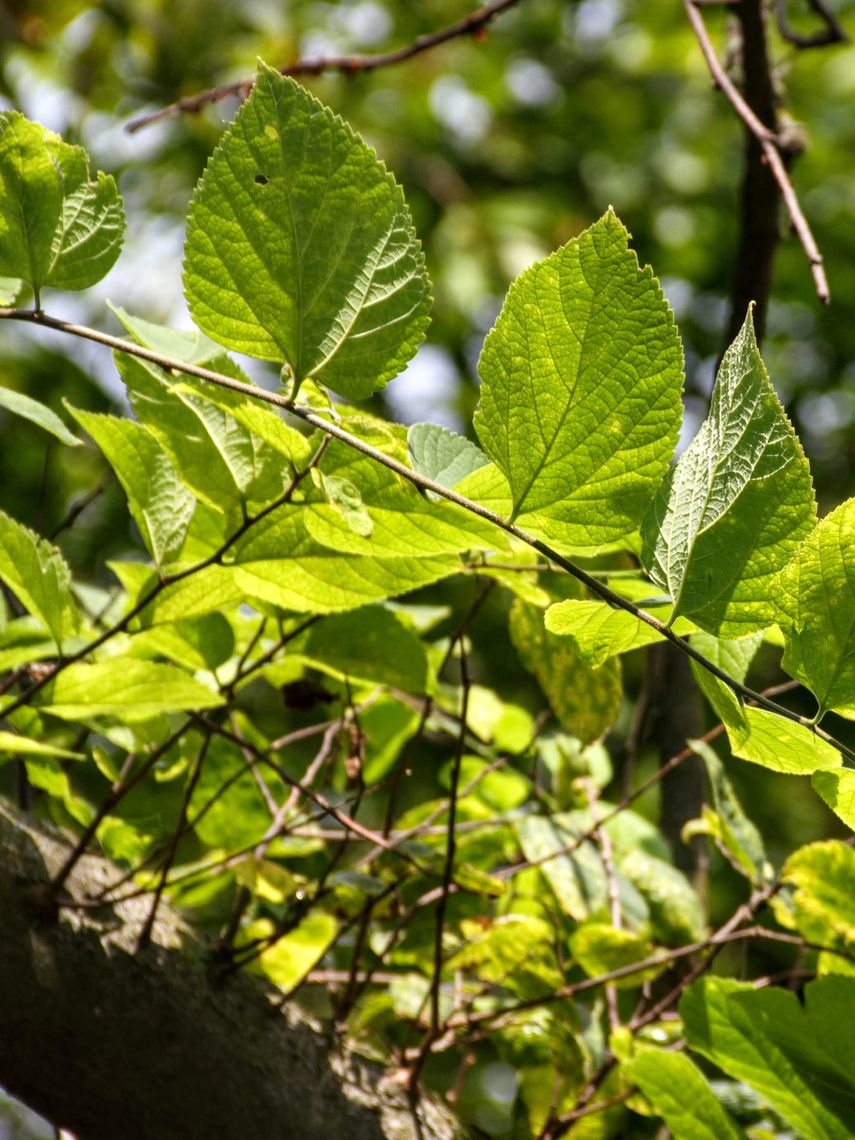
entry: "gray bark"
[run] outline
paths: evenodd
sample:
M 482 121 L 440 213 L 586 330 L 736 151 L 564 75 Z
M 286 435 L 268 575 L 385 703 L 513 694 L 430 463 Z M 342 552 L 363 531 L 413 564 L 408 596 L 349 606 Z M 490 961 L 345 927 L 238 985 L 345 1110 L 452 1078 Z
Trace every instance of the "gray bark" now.
M 366 1063 L 333 1051 L 322 1032 L 293 1009 L 275 1009 L 264 981 L 240 975 L 218 983 L 208 967 L 203 946 L 175 913 L 163 906 L 149 947 L 135 955 L 135 938 L 147 913 L 147 904 L 138 900 L 97 908 L 62 909 L 58 917 L 44 907 L 45 885 L 69 851 L 64 836 L 0 806 L 0 1086 L 50 1120 L 86 1140 L 247 1140 L 418 1140 L 451 1140 L 457 1134 L 447 1113 L 434 1103 L 422 1101 L 417 1122 L 403 1092 Z M 106 860 L 89 855 L 79 862 L 66 884 L 69 900 L 84 901 L 117 875 Z

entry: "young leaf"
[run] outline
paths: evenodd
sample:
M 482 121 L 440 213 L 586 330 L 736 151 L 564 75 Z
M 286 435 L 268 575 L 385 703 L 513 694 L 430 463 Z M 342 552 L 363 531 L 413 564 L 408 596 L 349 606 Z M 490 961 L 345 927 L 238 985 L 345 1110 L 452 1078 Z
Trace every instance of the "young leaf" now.
M 78 611 L 71 593 L 71 575 L 59 549 L 21 525 L 4 513 L 0 511 L 0 578 L 18 598 L 27 611 L 41 620 L 59 646 L 63 639 L 76 633 L 79 627 Z
M 69 666 L 39 694 L 40 710 L 63 719 L 74 720 L 106 715 L 121 717 L 130 722 L 144 720 L 161 713 L 212 708 L 222 704 L 222 698 L 175 666 L 126 658 L 113 658 L 93 664 L 79 662 Z
M 50 133 L 18 112 L 11 111 L 0 114 L 0 273 L 28 281 L 37 293 L 47 276 L 52 261 L 54 237 L 62 215 L 63 193 L 62 177 L 52 157 L 46 141 Z
M 410 425 L 407 438 L 410 463 L 414 470 L 447 488 L 452 488 L 468 475 L 489 463 L 487 456 L 472 442 L 439 425 L 423 422 Z M 434 492 L 426 492 L 433 498 L 437 497 Z
M 147 547 L 159 569 L 176 558 L 180 553 L 196 504 L 195 499 L 180 480 L 165 451 L 154 436 L 145 426 L 126 419 L 82 411 L 69 406 L 69 410 L 102 451 L 114 470 L 128 498 L 129 508 Z
M 821 978 L 805 987 L 806 1003 L 804 1009 L 795 993 L 776 987 L 759 989 L 727 979 L 707 977 L 694 984 L 680 1001 L 680 1011 L 689 1045 L 734 1078 L 757 1090 L 804 1140 L 849 1140 L 855 1128 L 855 1090 L 848 1051 L 835 1045 L 835 1035 L 852 1037 L 851 1026 L 855 1017 L 855 979 Z M 827 1022 L 820 1014 L 826 1004 L 823 989 L 831 983 L 836 1003 Z
M 413 355 L 424 334 L 431 300 L 421 251 L 402 192 L 373 151 L 344 123 L 297 83 L 261 63 L 252 92 L 210 160 L 190 206 L 183 278 L 191 314 L 199 327 L 222 344 L 263 359 L 287 362 L 298 384 L 309 377 L 352 399 L 364 398 L 386 385 Z
M 423 643 L 408 627 L 389 611 L 381 607 L 371 606 L 340 615 L 333 615 L 315 624 L 291 644 L 291 653 L 315 662 L 323 669 L 345 678 L 396 687 L 412 693 L 425 693 L 428 682 L 428 661 Z
M 855 548 L 855 499 L 849 499 L 821 521 L 801 545 L 780 579 L 776 620 L 784 635 L 786 648 L 782 662 L 785 671 L 808 687 L 817 698 L 820 714 L 832 709 L 848 717 L 855 717 Z
M 682 352 L 671 312 L 649 268 L 640 269 L 621 222 L 610 212 L 582 234 L 525 272 L 511 287 L 495 326 L 486 339 L 478 366 L 482 377 L 481 404 L 474 421 L 483 449 L 510 482 L 514 517 L 539 536 L 582 551 L 619 543 L 635 531 L 674 451 L 681 416 Z
M 642 560 L 653 581 L 673 598 L 672 617 L 687 615 L 706 631 L 730 638 L 765 628 L 776 620 L 773 583 L 803 538 L 814 527 L 816 509 L 810 471 L 801 446 L 772 387 L 758 351 L 750 312 L 742 329 L 722 360 L 708 418 L 690 447 L 669 472 L 644 519 Z
M 31 422 L 36 424 L 68 446 L 80 446 L 82 441 L 72 434 L 63 422 L 52 410 L 42 403 L 22 393 L 0 386 L 0 407 Z
M 121 247 L 125 224 L 122 203 L 113 178 L 99 173 L 94 181 L 90 180 L 87 157 L 82 148 L 71 146 L 49 131 L 14 111 L 0 115 L 0 273 L 28 281 L 38 299 L 41 288 L 46 285 L 75 290 L 85 289 L 99 281 L 114 264 Z
M 645 1048 L 630 1061 L 622 1066 L 623 1071 L 641 1090 L 658 1116 L 662 1118 L 674 1140 L 739 1140 L 743 1135 L 714 1094 L 703 1074 L 686 1055 Z
M 619 712 L 622 692 L 620 661 L 609 660 L 599 668 L 593 668 L 577 648 L 573 640 L 550 633 L 543 625 L 543 611 L 516 598 L 510 612 L 509 628 L 512 641 L 525 668 L 536 677 L 556 716 L 564 728 L 584 743 L 589 743 L 599 738 L 614 722 Z

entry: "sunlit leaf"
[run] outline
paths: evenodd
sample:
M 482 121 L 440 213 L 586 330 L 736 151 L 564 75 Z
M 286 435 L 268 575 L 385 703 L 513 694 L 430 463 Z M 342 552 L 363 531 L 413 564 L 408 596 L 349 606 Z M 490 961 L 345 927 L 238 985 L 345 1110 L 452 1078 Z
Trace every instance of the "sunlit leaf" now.
M 525 272 L 511 287 L 498 320 L 486 339 L 478 367 L 482 378 L 481 403 L 475 421 L 480 444 L 510 483 L 514 517 L 541 537 L 582 551 L 620 542 L 635 531 L 673 453 L 681 416 L 682 352 L 670 310 L 650 269 L 640 269 L 621 222 L 610 212 L 582 234 Z
M 297 83 L 261 63 L 252 92 L 210 160 L 190 206 L 184 276 L 190 312 L 199 327 L 222 344 L 254 356 L 288 363 L 298 383 L 310 377 L 350 398 L 366 398 L 398 373 L 422 340 L 431 297 L 421 251 L 401 190 L 376 156 L 352 130 Z
M 669 473 L 643 522 L 643 561 L 653 581 L 674 600 L 672 616 L 685 615 L 710 632 L 732 637 L 762 629 L 776 620 L 772 584 L 815 521 L 815 504 L 810 470 L 802 448 L 768 378 L 758 351 L 750 313 L 740 333 L 722 360 L 708 418 L 693 442 Z

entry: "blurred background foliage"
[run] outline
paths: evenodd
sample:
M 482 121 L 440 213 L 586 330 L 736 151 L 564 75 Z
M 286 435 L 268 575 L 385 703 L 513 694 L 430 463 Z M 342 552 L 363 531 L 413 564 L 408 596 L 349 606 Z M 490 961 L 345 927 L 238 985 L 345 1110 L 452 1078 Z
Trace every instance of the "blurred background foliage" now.
M 640 259 L 653 265 L 675 310 L 687 359 L 686 443 L 702 420 L 727 319 L 727 300 L 738 231 L 738 194 L 743 148 L 742 128 L 710 79 L 680 4 L 652 4 L 639 0 L 523 0 L 481 35 L 456 40 L 395 67 L 347 76 L 327 74 L 306 81 L 311 90 L 364 134 L 402 183 L 424 243 L 435 292 L 434 317 L 426 343 L 410 367 L 376 401 L 376 409 L 405 422 L 427 419 L 467 431 L 477 399 L 476 360 L 509 283 L 525 267 L 589 225 L 611 204 L 632 233 Z M 102 0 L 8 0 L 0 5 L 0 99 L 88 149 L 94 166 L 117 175 L 130 222 L 119 264 L 99 286 L 81 295 L 48 295 L 44 306 L 53 314 L 119 332 L 106 300 L 156 322 L 189 325 L 181 290 L 183 222 L 190 194 L 237 103 L 229 98 L 197 114 L 167 118 L 130 134 L 127 122 L 186 95 L 252 74 L 257 56 L 277 66 L 302 57 L 385 51 L 458 19 L 470 9 L 462 0 L 354 0 L 330 3 L 313 0 Z M 784 110 L 806 142 L 792 175 L 826 261 L 833 304 L 821 307 L 800 245 L 788 234 L 778 255 L 764 357 L 811 460 L 823 512 L 855 491 L 855 45 L 800 51 L 773 35 L 772 51 Z M 104 463 L 92 448 L 60 448 L 38 429 L 0 411 L 2 507 L 48 536 L 75 503 L 104 479 Z M 4 323 L 1 382 L 62 410 L 62 399 L 91 410 L 121 407 L 125 396 L 108 353 L 87 344 Z M 821 802 L 790 779 L 737 763 L 730 772 L 776 860 L 803 842 L 840 832 Z M 63 536 L 63 547 L 78 576 L 103 575 L 105 558 L 129 555 L 136 545 L 119 487 L 105 479 L 103 494 Z M 539 712 L 545 702 L 509 644 L 506 598 L 494 590 L 480 617 L 475 651 L 489 654 L 489 681 L 500 694 Z M 710 920 L 731 913 L 741 890 L 733 871 L 713 852 Z M 471 583 L 457 579 L 425 593 L 424 601 L 451 606 L 450 630 L 472 601 Z M 710 7 L 706 18 L 724 53 L 730 36 L 726 8 Z M 835 0 L 835 14 L 855 36 L 855 0 Z M 812 27 L 807 4 L 792 0 L 791 21 L 806 30 Z M 506 1065 L 478 1070 L 483 1082 L 512 1080 Z M 626 660 L 627 690 L 636 691 L 643 660 Z M 639 805 L 653 819 L 657 814 L 658 788 Z M 657 763 L 643 756 L 635 775 L 639 782 Z M 628 703 L 615 735 L 627 732 L 631 710 Z M 413 804 L 429 793 L 415 785 L 408 794 Z M 775 680 L 772 658 L 760 668 Z

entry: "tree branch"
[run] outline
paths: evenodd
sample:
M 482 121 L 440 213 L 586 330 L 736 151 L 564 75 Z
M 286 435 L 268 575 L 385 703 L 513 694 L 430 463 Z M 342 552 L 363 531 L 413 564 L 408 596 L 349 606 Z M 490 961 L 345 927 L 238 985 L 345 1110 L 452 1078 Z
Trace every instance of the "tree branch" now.
M 206 967 L 205 950 L 165 903 L 160 907 L 148 949 L 134 956 L 133 943 L 149 912 L 144 901 L 61 914 L 61 919 L 48 907 L 49 881 L 67 857 L 68 842 L 60 835 L 0 807 L 0 911 L 5 925 L 0 948 L 0 1084 L 52 1121 L 92 1140 L 188 1140 L 205 1134 L 223 1140 L 244 1140 L 246 1136 L 296 1140 L 321 1140 L 345 1134 L 351 1140 L 452 1140 L 456 1130 L 447 1113 L 432 1101 L 421 1102 L 416 1125 L 405 1094 L 353 1056 L 335 1057 L 326 1038 L 291 1007 L 279 1012 L 270 1005 L 275 992 L 260 980 L 241 975 L 216 986 Z M 65 884 L 71 897 L 85 899 L 115 876 L 115 868 L 104 859 L 88 856 L 79 861 Z
M 497 16 L 517 4 L 521 0 L 491 0 L 459 20 L 433 33 L 419 36 L 412 42 L 398 49 L 383 53 L 334 57 L 321 57 L 296 61 L 279 69 L 282 76 L 317 76 L 325 72 L 338 72 L 348 75 L 372 71 L 401 63 L 457 38 L 478 35 Z M 154 112 L 140 116 L 129 122 L 125 128 L 130 134 L 162 119 L 182 114 L 193 114 L 212 104 L 231 96 L 246 98 L 254 83 L 254 78 L 247 78 L 235 82 L 221 85 L 179 100 Z
M 701 13 L 693 0 L 684 0 L 684 6 L 713 80 L 726 97 L 737 114 L 756 141 L 784 200 L 793 228 L 798 236 L 810 265 L 816 292 L 821 302 L 825 304 L 830 303 L 830 292 L 824 268 L 823 259 L 797 197 L 779 147 L 780 143 L 773 130 L 766 126 L 738 90 L 721 65 L 711 42 Z M 738 6 L 740 11 L 749 0 Z

